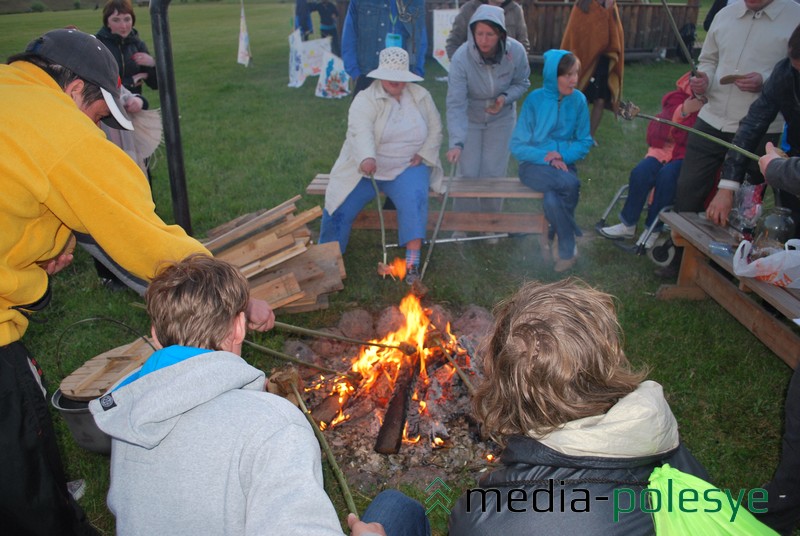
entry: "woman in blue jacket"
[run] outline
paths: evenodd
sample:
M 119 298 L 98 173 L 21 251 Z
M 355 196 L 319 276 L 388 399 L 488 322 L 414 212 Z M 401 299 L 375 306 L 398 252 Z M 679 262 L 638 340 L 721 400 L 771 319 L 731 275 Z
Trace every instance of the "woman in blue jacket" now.
M 544 213 L 550 225 L 547 238 L 557 237 L 557 256 L 554 268 L 556 272 L 563 272 L 573 267 L 577 259 L 576 237 L 582 234 L 574 218 L 575 209 L 579 199 L 580 184 L 575 163 L 586 156 L 593 143 L 590 133 L 589 113 L 585 96 L 576 87 L 580 65 L 578 59 L 569 51 L 553 49 L 544 53 L 543 87 L 531 92 L 525 101 L 511 140 L 511 151 L 520 164 L 519 168 L 520 180 L 527 186 L 544 194 Z M 550 259 L 549 245 L 543 237 L 543 254 L 546 260 Z

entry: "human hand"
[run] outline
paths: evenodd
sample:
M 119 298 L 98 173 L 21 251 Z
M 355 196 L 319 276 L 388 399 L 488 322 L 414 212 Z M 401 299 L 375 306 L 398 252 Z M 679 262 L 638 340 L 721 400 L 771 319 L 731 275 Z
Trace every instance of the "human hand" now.
M 694 76 L 690 77 L 689 82 L 689 86 L 693 95 L 697 96 L 701 96 L 705 94 L 708 88 L 709 83 L 709 79 L 707 74 L 701 71 L 696 71 Z
M 785 158 L 785 153 L 779 149 L 774 146 L 771 142 L 767 142 L 765 149 L 765 155 L 759 158 L 759 167 L 763 176 L 764 175 L 765 179 L 767 174 L 766 171 L 769 163 L 778 158 Z
M 763 86 L 763 78 L 760 73 L 755 72 L 751 72 L 734 81 L 734 85 L 741 91 L 746 92 L 760 93 Z
M 684 101 L 682 108 L 683 114 L 687 115 L 687 116 L 697 112 L 702 108 L 704 102 L 696 97 L 692 96 Z
M 136 96 L 132 96 L 125 100 L 124 104 L 125 110 L 129 113 L 136 113 L 140 112 L 143 108 L 143 101 L 141 97 Z
M 549 165 L 556 168 L 562 171 L 568 171 L 568 167 L 565 163 L 564 161 L 559 158 L 558 159 L 554 159 L 549 162 Z
M 275 320 L 274 312 L 267 302 L 263 300 L 251 297 L 247 305 L 246 314 L 248 325 L 248 329 L 258 331 L 267 331 L 273 328 Z
M 732 190 L 724 189 L 719 189 L 706 210 L 706 215 L 707 219 L 721 226 L 727 225 L 728 216 L 732 208 L 734 193 Z
M 70 253 L 65 253 L 59 254 L 56 258 L 52 259 L 46 263 L 42 266 L 45 271 L 50 275 L 54 275 L 68 266 L 73 260 L 73 255 L 70 251 Z
M 549 151 L 544 158 L 545 163 L 549 163 L 553 160 L 558 159 L 562 159 L 563 161 L 562 155 L 557 151 Z
M 362 174 L 366 176 L 373 176 L 377 169 L 376 160 L 373 158 L 366 158 L 361 162 L 360 167 Z
M 347 519 L 348 525 L 351 532 L 351 536 L 359 536 L 365 534 L 377 534 L 385 536 L 387 535 L 381 524 L 375 522 L 371 523 L 365 523 L 359 520 L 357 514 L 349 513 Z
M 446 159 L 452 164 L 458 163 L 462 149 L 459 147 L 455 147 L 451 149 L 446 153 Z
M 132 55 L 132 58 L 136 64 L 141 66 L 148 67 L 155 67 L 155 61 L 153 57 L 146 53 L 142 52 L 137 52 Z
M 412 167 L 417 166 L 421 164 L 423 160 L 421 156 L 419 154 L 415 154 L 410 161 L 410 166 Z
M 490 114 L 495 115 L 501 111 L 505 103 L 506 99 L 505 95 L 499 95 L 495 100 L 493 104 L 485 109 L 486 112 Z

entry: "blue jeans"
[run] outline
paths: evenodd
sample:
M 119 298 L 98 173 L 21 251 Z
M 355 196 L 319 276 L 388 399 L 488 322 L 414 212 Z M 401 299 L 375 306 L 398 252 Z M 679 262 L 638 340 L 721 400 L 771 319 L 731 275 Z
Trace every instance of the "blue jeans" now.
M 627 226 L 635 226 L 638 222 L 640 215 L 651 189 L 655 188 L 653 200 L 649 208 L 645 223 L 648 227 L 655 221 L 660 210 L 665 207 L 673 204 L 677 186 L 677 182 L 683 160 L 676 160 L 663 164 L 657 159 L 653 157 L 646 157 L 637 164 L 631 171 L 627 198 L 620 215 L 621 222 Z
M 521 162 L 519 168 L 519 174 L 521 182 L 530 188 L 544 194 L 543 204 L 545 216 L 558 238 L 558 253 L 560 258 L 564 260 L 570 259 L 574 256 L 575 248 L 575 237 L 582 234 L 574 218 L 575 210 L 579 200 L 580 182 L 577 176 L 577 168 L 573 165 L 568 166 L 568 171 L 563 171 L 549 165 L 540 165 L 527 162 Z
M 430 525 L 423 506 L 418 502 L 395 490 L 385 490 L 376 496 L 362 516 L 361 520 L 367 523 L 378 522 L 383 526 L 387 535 L 394 536 L 430 536 Z
M 418 165 L 405 170 L 392 181 L 376 181 L 379 189 L 395 204 L 397 211 L 399 244 L 404 245 L 413 239 L 425 239 L 428 216 L 428 195 L 430 168 L 424 165 Z M 341 205 L 330 215 L 327 210 L 323 210 L 319 243 L 339 241 L 341 253 L 345 252 L 353 222 L 358 214 L 376 195 L 371 180 L 363 177 Z

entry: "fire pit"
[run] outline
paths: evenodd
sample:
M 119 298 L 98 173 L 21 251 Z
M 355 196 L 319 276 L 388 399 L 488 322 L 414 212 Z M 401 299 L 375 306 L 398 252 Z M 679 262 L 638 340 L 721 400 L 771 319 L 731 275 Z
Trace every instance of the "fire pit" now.
M 437 476 L 449 478 L 483 468 L 499 453 L 496 444 L 480 439 L 478 427 L 471 416 L 470 389 L 480 378 L 480 365 L 474 351 L 491 324 L 491 313 L 473 305 L 453 321 L 448 311 L 438 306 L 424 308 L 416 295 L 408 294 L 399 306 L 384 309 L 375 321 L 369 312 L 362 310 L 345 312 L 336 328 L 325 330 L 334 334 L 401 347 L 413 346 L 414 351 L 368 346 L 361 347 L 328 339 L 320 339 L 309 345 L 296 340 L 288 341 L 283 351 L 314 364 L 348 372 L 360 380 L 340 375 L 322 374 L 311 369 L 304 375 L 307 405 L 322 429 L 351 485 L 365 489 L 409 483 L 424 487 Z

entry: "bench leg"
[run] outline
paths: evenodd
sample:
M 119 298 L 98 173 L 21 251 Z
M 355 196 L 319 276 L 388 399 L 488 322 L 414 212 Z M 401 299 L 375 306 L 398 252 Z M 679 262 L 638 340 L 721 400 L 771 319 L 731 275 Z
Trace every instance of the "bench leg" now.
M 705 292 L 696 282 L 699 266 L 706 263 L 706 257 L 693 246 L 677 234 L 673 232 L 672 236 L 674 244 L 679 247 L 683 247 L 683 255 L 679 271 L 677 283 L 673 285 L 662 285 L 657 291 L 656 295 L 658 299 L 666 300 L 677 299 L 700 300 L 708 297 Z

